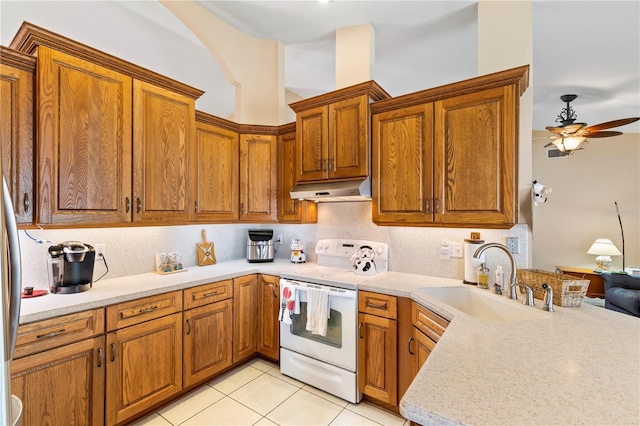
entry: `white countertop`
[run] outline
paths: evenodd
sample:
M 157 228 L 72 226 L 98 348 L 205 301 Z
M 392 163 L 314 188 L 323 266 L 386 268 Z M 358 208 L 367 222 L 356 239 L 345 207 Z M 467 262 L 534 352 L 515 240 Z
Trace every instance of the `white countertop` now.
M 359 276 L 356 280 L 360 290 L 374 291 L 411 298 L 448 319 L 451 323 L 401 401 L 400 410 L 403 416 L 420 424 L 559 424 L 640 424 L 640 319 L 583 303 L 581 307 L 572 308 L 555 307 L 554 313 L 542 312 L 539 299 L 534 307 L 518 306 L 524 309 L 540 310 L 540 319 L 502 322 L 487 322 L 478 320 L 422 293 L 420 287 L 462 286 L 481 292 L 488 292 L 465 285 L 459 280 L 393 272 L 384 272 L 372 277 Z M 22 300 L 20 324 L 108 305 L 147 296 L 255 273 L 282 275 L 293 278 L 313 277 L 317 279 L 353 281 L 344 274 L 334 274 L 312 263 L 296 265 L 282 259 L 272 263 L 249 263 L 245 260 L 235 260 L 205 267 L 192 266 L 185 272 L 168 275 L 150 273 L 99 281 L 90 291 L 72 295 L 50 295 Z M 521 301 L 505 301 L 516 305 Z

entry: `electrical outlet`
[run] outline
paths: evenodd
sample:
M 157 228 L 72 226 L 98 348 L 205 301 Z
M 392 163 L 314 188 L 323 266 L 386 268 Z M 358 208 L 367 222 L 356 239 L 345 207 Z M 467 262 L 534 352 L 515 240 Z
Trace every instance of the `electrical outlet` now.
M 458 258 L 462 258 L 462 243 L 451 242 L 449 244 L 451 255 L 451 257 Z
M 281 243 L 283 243 L 282 239 L 282 237 L 283 239 L 282 234 L 276 234 L 276 238 L 275 243 L 283 244 Z
M 517 237 L 507 237 L 506 240 L 506 245 L 509 250 L 512 254 L 519 254 L 519 238 Z
M 94 247 L 96 254 L 96 260 L 100 257 L 106 257 L 106 244 L 95 244 Z

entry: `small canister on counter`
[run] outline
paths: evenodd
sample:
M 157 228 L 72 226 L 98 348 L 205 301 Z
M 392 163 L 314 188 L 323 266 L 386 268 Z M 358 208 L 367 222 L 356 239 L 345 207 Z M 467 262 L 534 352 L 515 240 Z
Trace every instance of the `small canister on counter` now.
M 481 263 L 481 264 L 477 269 L 477 284 L 478 288 L 487 289 L 489 288 L 489 269 L 487 268 L 485 263 Z

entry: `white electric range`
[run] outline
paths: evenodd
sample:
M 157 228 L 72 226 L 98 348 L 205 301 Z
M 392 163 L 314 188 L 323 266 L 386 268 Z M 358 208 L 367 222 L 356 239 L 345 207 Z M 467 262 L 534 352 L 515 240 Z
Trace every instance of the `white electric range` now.
M 357 328 L 358 305 L 357 290 L 358 284 L 374 274 L 370 268 L 366 275 L 357 272 L 353 265 L 355 258 L 365 252 L 372 254 L 375 273 L 388 271 L 388 244 L 363 240 L 335 239 L 318 240 L 315 250 L 318 258 L 318 263 L 302 264 L 293 271 L 291 270 L 281 274 L 280 287 L 281 302 L 286 304 L 287 297 L 294 288 L 299 308 L 296 313 L 283 310 L 290 317 L 280 323 L 280 368 L 282 373 L 354 403 L 359 402 L 363 395 L 358 391 L 357 370 Z M 323 289 L 328 290 L 329 316 L 326 329 L 326 335 L 315 334 L 307 329 L 309 292 Z

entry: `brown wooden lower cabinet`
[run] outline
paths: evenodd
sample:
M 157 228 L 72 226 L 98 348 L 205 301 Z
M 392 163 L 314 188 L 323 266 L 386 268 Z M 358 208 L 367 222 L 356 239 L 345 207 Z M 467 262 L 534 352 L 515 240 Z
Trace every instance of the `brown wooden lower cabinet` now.
M 206 379 L 227 368 L 232 364 L 232 313 L 233 305 L 232 300 L 229 299 L 189 310 L 184 312 L 183 336 L 184 356 L 184 380 L 183 384 L 185 388 Z
M 106 421 L 108 425 L 120 424 L 142 412 L 148 408 L 169 398 L 182 389 L 182 313 L 177 313 L 107 333 L 106 376 Z
M 359 309 L 358 370 L 358 389 L 365 395 L 392 406 L 396 406 L 398 402 L 397 397 L 397 340 L 398 326 L 396 318 L 396 297 L 361 291 L 359 295 Z M 380 306 L 380 312 L 384 317 L 362 312 L 370 308 L 370 300 L 375 300 L 374 307 Z
M 105 339 L 103 335 L 14 360 L 11 365 L 12 375 L 11 383 L 12 393 L 19 397 L 23 403 L 23 425 L 84 425 L 91 426 L 104 424 L 104 399 L 105 365 L 104 355 Z
M 258 296 L 257 292 L 258 282 L 256 275 L 242 276 L 244 277 L 235 278 L 233 283 L 234 289 L 233 338 L 233 362 L 235 363 L 253 356 L 257 350 L 257 334 L 258 316 L 256 315 L 258 304 Z
M 279 293 L 279 277 L 267 275 L 258 275 L 259 293 L 259 311 L 258 352 L 263 355 L 275 361 L 279 361 L 279 323 L 278 319 L 280 294 Z

